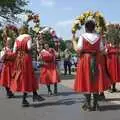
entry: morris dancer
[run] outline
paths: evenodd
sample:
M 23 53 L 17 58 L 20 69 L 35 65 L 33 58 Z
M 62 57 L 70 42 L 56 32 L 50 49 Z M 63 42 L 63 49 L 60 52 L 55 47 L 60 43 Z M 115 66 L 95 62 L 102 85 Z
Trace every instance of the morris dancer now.
M 107 47 L 107 65 L 110 76 L 113 84 L 112 84 L 110 92 L 117 92 L 116 85 L 117 82 L 120 82 L 120 60 L 119 56 L 120 52 L 120 47 L 117 45 L 112 44 L 110 43 Z
M 10 98 L 14 97 L 14 95 L 11 90 L 10 87 L 11 86 L 12 72 L 13 63 L 12 58 L 13 54 L 11 49 L 10 48 L 10 39 L 8 36 L 6 43 L 6 45 L 1 52 L 1 60 L 3 61 L 2 72 L 1 70 L 0 85 L 4 87 L 5 87 L 6 91 L 6 95 L 9 99 Z
M 34 71 L 32 65 L 32 58 L 30 54 L 30 53 L 32 46 L 32 39 L 30 35 L 26 33 L 28 33 L 28 28 L 24 27 L 23 26 L 20 30 L 20 34 L 16 39 L 14 46 L 14 49 L 13 50 L 16 54 L 15 66 L 13 74 L 13 79 L 11 85 L 11 89 L 16 92 L 16 91 L 24 93 L 23 94 L 23 98 L 22 105 L 24 106 L 28 106 L 29 104 L 29 103 L 26 99 L 28 91 L 29 92 L 33 92 L 33 101 L 41 101 L 45 99 L 43 98 L 42 97 L 38 95 L 37 91 L 38 87 L 38 83 L 36 78 L 35 77 Z
M 51 84 L 55 85 L 54 86 L 54 94 L 57 95 L 57 83 L 60 82 L 59 74 L 57 70 L 56 63 L 56 57 L 55 50 L 52 48 L 50 48 L 48 43 L 46 43 L 48 42 L 44 43 L 44 48 L 40 53 L 40 57 L 44 62 L 44 63 L 41 69 L 40 70 L 40 83 L 42 84 L 46 84 L 48 89 L 48 94 L 49 96 L 52 95 L 52 91 L 50 87 Z
M 77 46 L 75 39 L 73 39 L 73 43 L 75 50 L 80 53 L 80 55 L 77 66 L 77 70 L 75 84 L 74 88 L 76 92 L 78 92 L 83 93 L 86 99 L 84 105 L 81 107 L 85 110 L 91 111 L 92 110 L 99 110 L 99 106 L 98 103 L 99 93 L 104 91 L 108 89 L 110 85 L 111 84 L 108 76 L 107 75 L 103 64 L 104 64 L 102 60 L 102 53 L 104 53 L 104 49 L 101 38 L 99 35 L 94 32 L 95 30 L 95 23 L 94 19 L 90 19 L 86 21 L 85 26 L 86 33 L 83 34 L 79 37 L 78 44 Z M 91 108 L 91 94 L 93 94 L 93 105 Z

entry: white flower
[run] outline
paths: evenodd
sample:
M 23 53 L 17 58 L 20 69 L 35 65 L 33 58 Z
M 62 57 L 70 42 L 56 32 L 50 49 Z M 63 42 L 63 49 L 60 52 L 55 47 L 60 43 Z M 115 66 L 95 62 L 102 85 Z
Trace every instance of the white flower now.
M 55 32 L 54 31 L 51 27 L 50 32 L 51 33 Z
M 79 24 L 81 22 L 79 20 L 75 20 L 74 23 L 75 24 Z
M 38 32 L 40 33 L 44 33 L 48 31 L 49 31 L 50 28 L 49 27 L 45 27 L 45 28 Z
M 49 31 L 50 28 L 48 27 L 46 27 L 41 31 L 45 32 Z

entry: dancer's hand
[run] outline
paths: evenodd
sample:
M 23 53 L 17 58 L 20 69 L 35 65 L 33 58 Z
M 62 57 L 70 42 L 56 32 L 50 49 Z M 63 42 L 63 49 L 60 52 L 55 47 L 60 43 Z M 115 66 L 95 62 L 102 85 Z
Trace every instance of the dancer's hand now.
M 73 48 L 76 52 L 77 50 L 77 43 L 76 39 L 75 34 L 74 32 L 72 38 Z

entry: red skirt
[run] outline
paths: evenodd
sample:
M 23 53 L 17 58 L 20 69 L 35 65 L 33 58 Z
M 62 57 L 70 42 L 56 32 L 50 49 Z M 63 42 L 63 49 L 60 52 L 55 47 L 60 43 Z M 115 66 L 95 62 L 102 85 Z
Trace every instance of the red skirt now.
M 45 84 L 49 85 L 50 84 L 54 84 L 60 82 L 60 79 L 59 74 L 57 70 L 56 65 L 52 63 L 48 63 L 48 64 L 43 66 L 40 70 L 40 84 Z
M 74 90 L 77 92 L 85 92 L 89 93 L 94 92 L 92 93 L 97 92 L 102 92 L 106 90 L 110 87 L 111 83 L 111 82 L 108 75 L 106 71 L 105 64 L 105 60 L 104 56 L 100 55 L 97 55 L 95 59 L 96 59 L 96 68 L 97 68 L 94 75 L 94 80 L 91 76 L 91 67 L 90 67 L 92 56 L 89 54 L 84 54 L 81 56 L 80 57 L 78 61 L 77 68 L 76 78 L 74 86 Z
M 15 70 L 17 69 L 16 66 L 17 68 L 17 63 L 19 60 L 20 59 L 16 59 L 14 69 L 13 75 L 13 79 L 11 83 L 11 89 L 12 91 L 25 92 L 32 92 L 37 90 L 38 88 L 38 83 L 36 78 L 35 77 L 35 76 L 32 64 L 32 60 L 31 56 L 30 56 L 27 54 L 26 53 L 22 60 L 19 64 L 21 65 L 19 70 Z
M 12 80 L 11 76 L 12 72 L 12 67 L 13 67 L 11 62 L 6 62 L 5 64 L 4 62 L 2 69 L 0 79 L 0 84 L 1 86 L 10 88 L 11 82 L 11 78 Z
M 113 53 L 114 54 L 108 54 L 107 57 L 107 66 L 111 79 L 113 83 L 120 82 L 120 58 L 117 56 L 119 55 L 117 55 Z

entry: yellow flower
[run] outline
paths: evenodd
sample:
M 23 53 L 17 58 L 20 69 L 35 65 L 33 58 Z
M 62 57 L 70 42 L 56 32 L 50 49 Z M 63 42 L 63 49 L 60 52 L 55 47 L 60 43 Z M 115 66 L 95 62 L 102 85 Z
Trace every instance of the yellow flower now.
M 84 20 L 84 16 L 82 14 L 80 17 L 80 21 L 83 21 Z
M 75 33 L 76 31 L 76 29 L 74 28 L 72 28 L 72 32 Z
M 73 29 L 76 25 L 74 22 L 72 25 L 72 27 Z
M 101 16 L 100 12 L 98 11 L 96 12 L 95 13 L 96 18 L 97 17 Z
M 93 16 L 93 12 L 91 11 L 89 11 L 89 16 Z
M 88 11 L 83 14 L 85 18 L 90 17 L 88 16 L 93 16 L 93 12 L 92 11 Z
M 84 25 L 86 20 L 90 17 L 93 17 L 91 18 L 95 19 L 97 27 L 96 25 L 96 31 L 99 32 L 103 31 L 104 32 L 106 28 L 105 21 L 103 16 L 99 11 L 95 12 L 91 11 L 88 11 L 84 13 L 80 16 L 76 17 L 76 21 L 75 19 L 72 29 L 72 31 L 76 31 L 75 32 L 81 27 L 78 26 L 83 25 Z
M 38 27 L 34 27 L 33 29 L 37 34 L 39 32 L 40 28 Z
M 87 12 L 83 14 L 85 16 L 83 17 L 88 17 L 89 13 L 87 13 Z
M 101 27 L 100 26 L 96 28 L 96 30 L 97 32 L 101 32 Z

